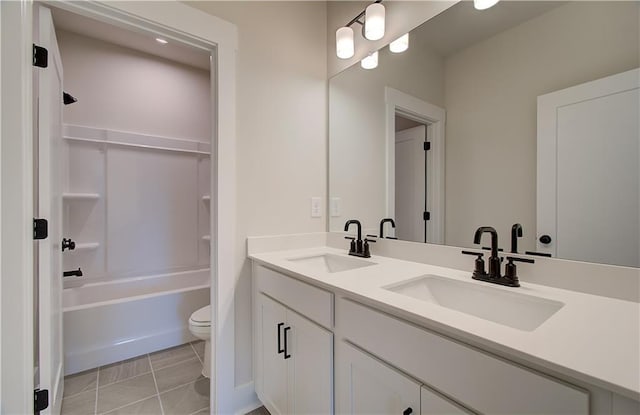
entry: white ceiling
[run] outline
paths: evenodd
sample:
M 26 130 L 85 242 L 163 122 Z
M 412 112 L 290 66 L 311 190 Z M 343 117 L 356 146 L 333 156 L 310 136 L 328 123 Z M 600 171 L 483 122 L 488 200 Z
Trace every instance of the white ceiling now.
M 432 48 L 445 57 L 457 52 L 467 47 L 542 14 L 554 8 L 567 3 L 566 1 L 502 1 L 489 9 L 481 11 L 475 9 L 472 1 L 461 1 L 437 16 L 431 19 L 412 31 L 410 43 L 424 44 Z
M 210 55 L 205 51 L 181 44 L 171 43 L 163 45 L 155 40 L 155 36 L 128 30 L 52 7 L 53 22 L 57 30 L 62 30 L 93 38 L 118 45 L 198 68 L 209 70 Z

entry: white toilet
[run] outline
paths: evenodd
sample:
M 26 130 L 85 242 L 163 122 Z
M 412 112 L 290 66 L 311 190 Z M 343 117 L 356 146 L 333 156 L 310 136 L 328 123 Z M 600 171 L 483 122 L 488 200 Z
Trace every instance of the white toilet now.
M 196 337 L 205 341 L 205 356 L 203 365 L 202 374 L 205 378 L 210 378 L 210 367 L 211 341 L 210 343 L 211 335 L 211 306 L 209 305 L 195 311 L 191 316 L 189 320 L 189 328 L 191 333 Z

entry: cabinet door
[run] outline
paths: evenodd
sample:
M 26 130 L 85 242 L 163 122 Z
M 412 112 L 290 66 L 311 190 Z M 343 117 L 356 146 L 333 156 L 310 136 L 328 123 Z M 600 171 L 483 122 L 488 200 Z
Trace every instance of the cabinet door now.
M 431 390 L 423 386 L 421 389 L 421 415 L 439 415 L 443 414 L 454 415 L 468 415 L 472 413 L 467 411 Z
M 415 415 L 420 413 L 420 393 L 421 385 L 415 381 L 347 343 L 340 342 L 336 354 L 336 413 L 343 414 L 378 414 Z
M 287 317 L 286 348 L 289 377 L 289 414 L 333 414 L 333 337 L 332 333 L 291 310 L 287 310 Z
M 259 331 L 261 337 L 259 342 L 261 346 L 259 350 L 261 367 L 259 380 L 260 384 L 261 399 L 263 403 L 272 414 L 287 414 L 287 363 L 284 357 L 284 353 L 278 350 L 279 343 L 283 347 L 283 331 L 286 324 L 286 312 L 284 307 L 264 295 L 259 294 L 257 303 L 259 308 L 257 314 L 260 326 Z

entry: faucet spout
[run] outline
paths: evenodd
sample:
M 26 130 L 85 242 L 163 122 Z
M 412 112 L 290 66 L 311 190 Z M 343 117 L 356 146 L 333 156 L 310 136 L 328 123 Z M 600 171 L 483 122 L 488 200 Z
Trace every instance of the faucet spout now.
M 348 220 L 345 224 L 344 229 L 345 233 L 349 229 L 350 225 L 355 224 L 357 227 L 357 241 L 362 241 L 362 227 L 360 221 L 353 219 L 352 220 Z
M 475 233 L 474 238 L 474 244 L 480 244 L 481 238 L 484 233 L 489 233 L 491 236 L 491 255 L 489 259 L 489 277 L 499 278 L 501 276 L 500 267 L 500 259 L 498 256 L 498 235 L 496 230 L 492 227 L 487 226 L 483 226 L 478 228 Z
M 391 223 L 392 228 L 395 228 L 396 226 L 394 220 L 391 218 L 385 218 L 381 220 L 380 225 L 379 238 L 382 239 L 384 238 L 384 224 L 388 222 Z

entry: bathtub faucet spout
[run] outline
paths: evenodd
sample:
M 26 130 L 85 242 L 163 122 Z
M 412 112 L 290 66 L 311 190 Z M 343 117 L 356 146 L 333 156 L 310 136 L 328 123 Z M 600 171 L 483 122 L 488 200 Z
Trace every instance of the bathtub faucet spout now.
M 63 278 L 66 277 L 74 276 L 78 277 L 82 277 L 83 275 L 81 268 L 76 269 L 78 270 L 66 271 L 64 271 L 63 274 Z

